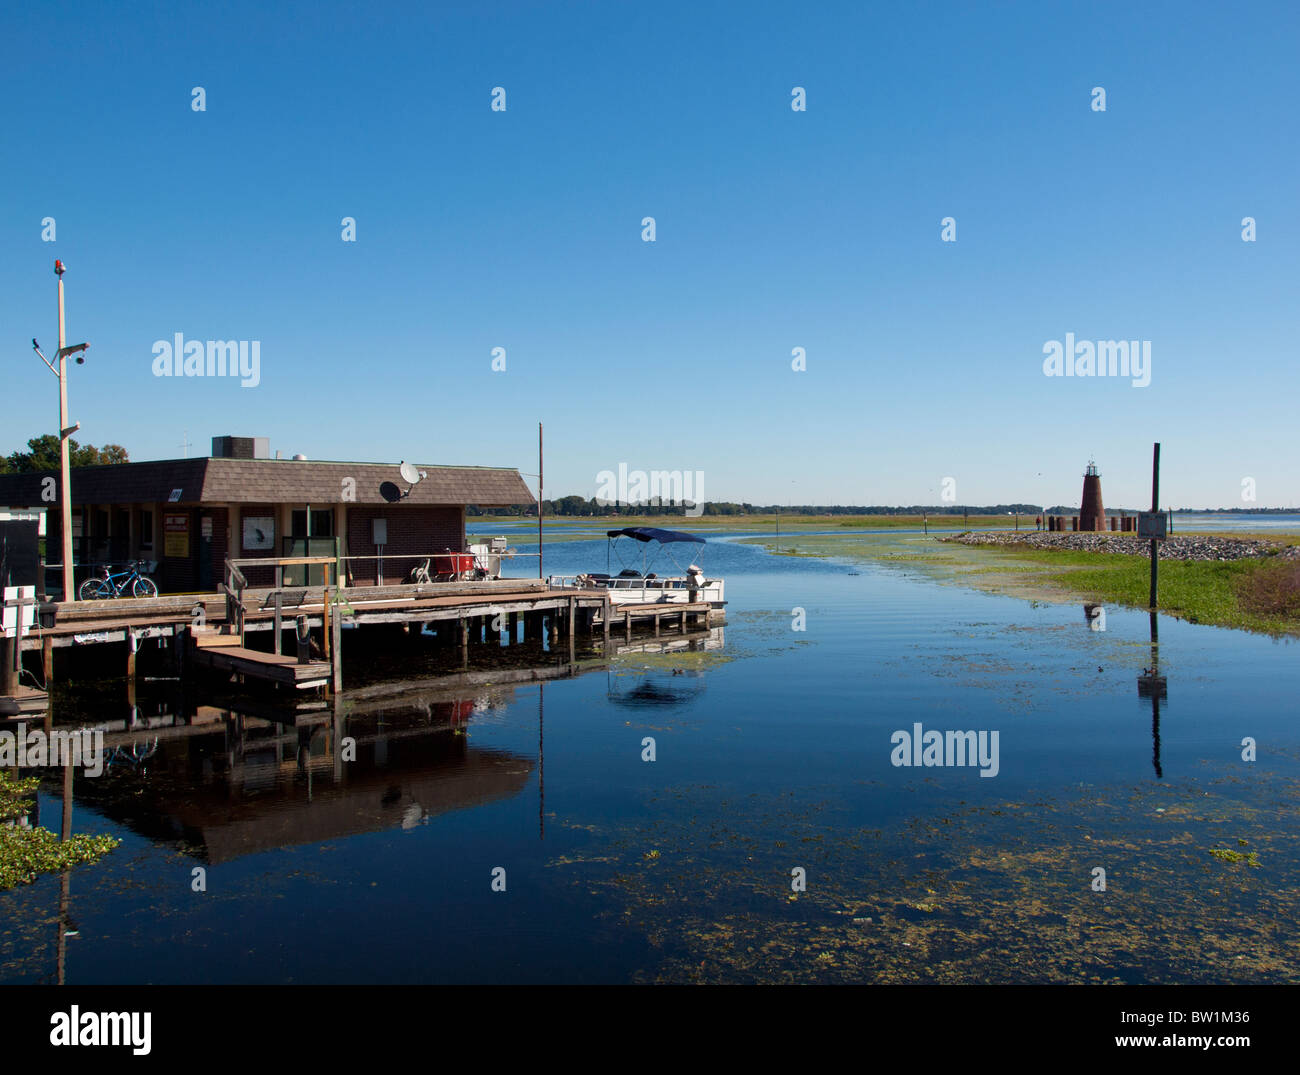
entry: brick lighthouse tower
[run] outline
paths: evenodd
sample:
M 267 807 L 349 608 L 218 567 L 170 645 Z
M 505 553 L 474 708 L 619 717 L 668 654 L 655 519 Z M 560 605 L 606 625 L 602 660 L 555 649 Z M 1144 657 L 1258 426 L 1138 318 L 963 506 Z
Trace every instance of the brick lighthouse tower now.
M 1079 525 L 1079 531 L 1104 531 L 1106 527 L 1106 519 L 1103 504 L 1099 473 L 1094 462 L 1090 461 L 1085 472 L 1083 486 Z

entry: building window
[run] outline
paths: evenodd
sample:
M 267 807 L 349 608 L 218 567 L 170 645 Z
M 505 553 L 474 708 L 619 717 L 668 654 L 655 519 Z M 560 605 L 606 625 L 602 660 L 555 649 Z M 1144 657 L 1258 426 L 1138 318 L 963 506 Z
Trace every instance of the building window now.
M 291 514 L 291 536 L 295 538 L 329 538 L 334 536 L 333 517 L 333 509 L 310 509 L 310 532 L 308 532 L 308 525 L 307 510 L 294 510 Z
M 144 550 L 153 550 L 153 511 L 149 509 L 141 509 L 139 522 L 140 548 Z

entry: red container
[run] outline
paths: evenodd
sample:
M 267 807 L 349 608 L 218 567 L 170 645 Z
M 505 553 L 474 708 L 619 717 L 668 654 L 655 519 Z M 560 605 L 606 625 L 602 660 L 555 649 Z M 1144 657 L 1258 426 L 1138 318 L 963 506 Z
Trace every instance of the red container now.
M 472 571 L 474 566 L 474 555 L 465 553 L 451 553 L 433 556 L 434 572 L 439 575 L 446 576 L 458 575 Z

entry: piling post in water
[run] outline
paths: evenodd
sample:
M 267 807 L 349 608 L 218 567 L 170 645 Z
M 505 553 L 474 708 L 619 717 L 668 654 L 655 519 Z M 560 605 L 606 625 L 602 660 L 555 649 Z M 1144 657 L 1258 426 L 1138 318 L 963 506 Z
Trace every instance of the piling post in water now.
M 299 615 L 296 619 L 295 628 L 297 663 L 306 664 L 310 662 L 310 630 L 307 615 Z
M 336 697 L 340 694 L 343 688 L 343 678 L 341 644 L 342 639 L 341 632 L 341 616 L 337 614 L 331 620 L 332 644 L 333 689 Z
M 329 599 L 329 588 L 327 584 L 323 590 L 322 627 L 322 647 L 326 660 L 331 660 L 330 606 Z
M 0 662 L 3 666 L 0 670 L 0 692 L 8 696 L 15 696 L 18 692 L 18 663 L 21 659 L 21 653 L 19 640 L 15 633 L 15 637 L 11 639 L 7 637 L 0 639 Z
M 278 588 L 275 593 L 273 638 L 273 653 L 277 656 L 281 654 L 283 625 L 282 618 L 282 593 Z
M 1150 579 L 1149 608 L 1154 609 L 1158 607 L 1158 541 L 1153 537 L 1150 542 Z M 1155 514 L 1158 510 L 1160 443 L 1155 442 L 1153 452 L 1152 503 L 1151 511 Z
M 127 657 L 126 675 L 129 682 L 133 682 L 136 675 L 136 658 L 138 647 L 138 640 L 132 628 L 128 627 L 126 631 Z

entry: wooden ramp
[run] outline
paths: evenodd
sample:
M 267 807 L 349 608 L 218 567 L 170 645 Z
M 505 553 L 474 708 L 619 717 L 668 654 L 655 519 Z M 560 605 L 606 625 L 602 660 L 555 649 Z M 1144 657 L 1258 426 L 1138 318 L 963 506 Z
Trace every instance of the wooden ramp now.
M 191 657 L 198 664 L 219 671 L 224 671 L 268 682 L 304 689 L 322 686 L 330 681 L 332 669 L 328 662 L 318 661 L 299 663 L 295 657 L 257 651 L 238 646 L 227 646 L 196 648 Z

